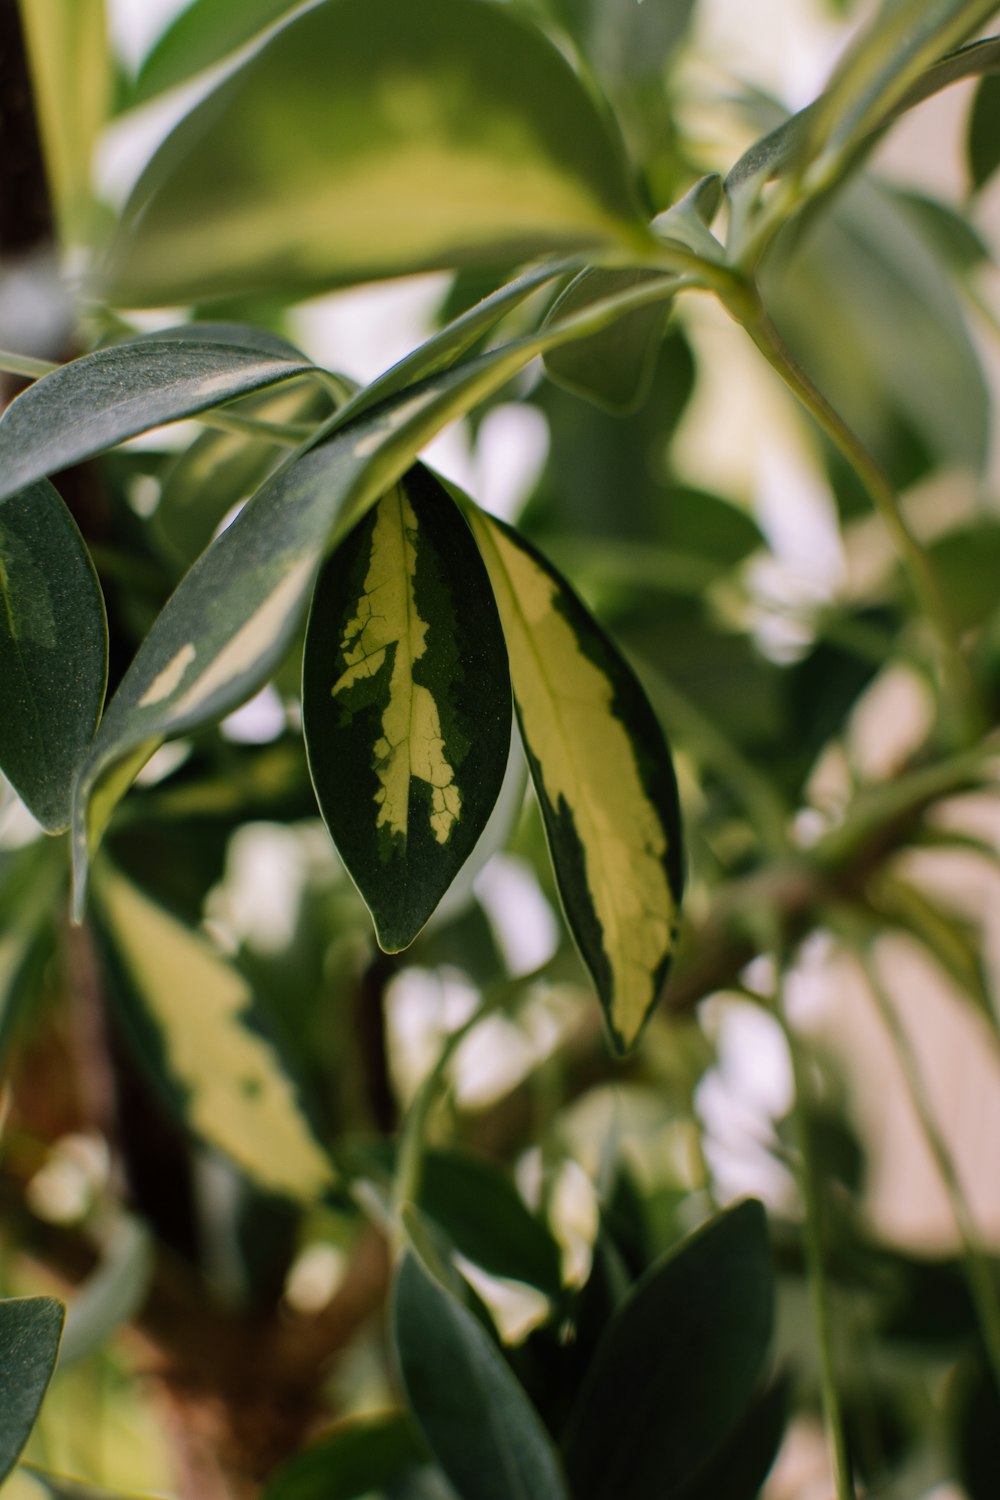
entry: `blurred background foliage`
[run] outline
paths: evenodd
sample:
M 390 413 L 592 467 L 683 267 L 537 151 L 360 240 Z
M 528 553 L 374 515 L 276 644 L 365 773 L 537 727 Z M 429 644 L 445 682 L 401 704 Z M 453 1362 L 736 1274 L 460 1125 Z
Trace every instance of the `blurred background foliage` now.
M 425 1109 L 430 1142 L 420 1205 L 440 1244 L 451 1245 L 547 1427 L 561 1431 L 600 1330 L 626 1289 L 715 1208 L 752 1193 L 767 1204 L 778 1281 L 774 1366 L 784 1383 L 753 1411 L 765 1455 L 670 1494 L 824 1500 L 832 1493 L 803 1230 L 803 1169 L 817 1198 L 837 1382 L 858 1493 L 984 1500 L 997 1494 L 999 1399 L 989 1349 L 1000 1227 L 997 1015 L 1000 808 L 992 764 L 954 754 L 930 663 L 926 622 L 856 479 L 708 298 L 681 301 L 650 360 L 645 392 L 624 415 L 604 411 L 530 369 L 430 446 L 426 459 L 524 530 L 572 581 L 634 665 L 674 748 L 685 818 L 689 892 L 676 974 L 635 1055 L 615 1063 L 557 903 L 537 810 L 512 770 L 482 858 L 403 956 L 375 951 L 368 916 L 318 820 L 299 732 L 300 642 L 265 691 L 218 726 L 159 751 L 116 816 L 107 840 L 114 864 L 176 920 L 205 931 L 241 972 L 351 1190 L 307 1212 L 272 1194 L 188 1127 L 192 1099 L 171 1094 L 133 982 L 88 935 L 67 928 L 65 854 L 6 792 L 0 819 L 0 1033 L 6 1068 L 0 1278 L 5 1295 L 55 1291 L 70 1303 L 62 1358 L 32 1440 L 8 1493 L 239 1492 L 301 1448 L 267 1496 L 449 1494 L 404 1421 L 385 1331 L 386 1247 L 372 1224 L 414 1099 Z M 943 95 L 897 127 L 825 212 L 786 233 L 768 261 L 764 297 L 789 347 L 882 463 L 933 563 L 993 725 L 1000 697 L 999 522 L 996 455 L 1000 93 L 990 77 Z M 63 359 L 127 332 L 179 321 L 171 312 L 124 315 L 72 294 L 85 247 L 101 240 L 143 158 L 234 52 L 291 9 L 286 0 L 162 7 L 97 0 L 23 0 L 52 210 L 2 242 L 1 345 L 37 359 Z M 551 35 L 619 124 L 652 215 L 813 96 L 867 8 L 844 0 L 737 5 L 701 0 L 506 0 Z M 276 444 L 190 423 L 148 434 L 59 482 L 92 551 L 109 608 L 112 688 L 167 597 L 214 532 L 282 458 Z M 513 272 L 501 266 L 380 284 L 303 302 L 294 288 L 230 300 L 225 313 L 289 337 L 318 360 L 364 382 Z M 303 380 L 231 404 L 236 416 L 299 425 L 322 420 L 330 401 Z M 779 975 L 765 916 L 775 898 L 794 916 L 795 949 Z M 3 193 L 24 194 L 7 163 Z M 492 1011 L 458 1038 L 485 998 Z

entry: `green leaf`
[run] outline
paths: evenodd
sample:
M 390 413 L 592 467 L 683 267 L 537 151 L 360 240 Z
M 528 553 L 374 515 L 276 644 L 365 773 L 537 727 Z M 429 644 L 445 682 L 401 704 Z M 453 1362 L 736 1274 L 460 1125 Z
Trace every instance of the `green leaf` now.
M 510 691 L 503 637 L 484 568 L 463 517 L 432 473 L 418 465 L 381 499 L 332 556 L 319 578 L 307 630 L 303 670 L 303 724 L 311 774 L 321 811 L 341 856 L 371 911 L 380 945 L 391 953 L 409 945 L 423 927 L 475 845 L 489 817 L 504 778 L 510 743 Z
M 0 1300 L 0 1482 L 7 1477 L 17 1460 L 35 1423 L 57 1359 L 64 1316 L 63 1304 L 47 1296 Z
M 508 1175 L 492 1163 L 464 1152 L 431 1150 L 423 1158 L 418 1198 L 420 1207 L 445 1231 L 457 1251 L 490 1274 L 534 1286 L 554 1297 L 561 1289 L 561 1260 L 557 1245 L 542 1223 L 530 1212 Z
M 199 935 L 174 919 L 116 872 L 105 869 L 96 890 L 99 935 L 122 1020 L 156 1084 L 193 1132 L 231 1158 L 264 1190 L 303 1202 L 318 1200 L 335 1179 L 331 1163 L 312 1132 L 293 1081 L 275 1042 L 271 1039 L 246 979 Z
M 543 357 L 547 374 L 561 386 L 616 414 L 632 412 L 641 404 L 649 389 L 669 307 L 656 304 L 635 309 L 596 335 L 561 346 Z M 583 270 L 553 304 L 548 321 L 580 310 L 612 294 L 654 279 L 658 273 L 636 269 L 620 270 Z
M 277 667 L 300 623 L 325 548 L 345 535 L 411 464 L 414 456 L 441 427 L 502 386 L 537 354 L 612 321 L 620 309 L 614 301 L 598 305 L 571 320 L 442 371 L 465 342 L 552 273 L 535 273 L 483 303 L 369 387 L 331 419 L 308 452 L 294 455 L 252 498 L 229 527 L 197 560 L 168 602 L 134 658 L 104 716 L 91 753 L 78 776 L 74 807 L 75 910 L 82 911 L 89 860 L 115 805 L 161 740 L 220 718 L 255 692 Z M 652 300 L 663 297 L 674 278 L 666 277 L 642 292 Z
M 574 1500 L 678 1500 L 687 1487 L 735 1434 L 761 1382 L 772 1332 L 774 1277 L 762 1205 L 749 1199 L 716 1217 L 646 1274 L 619 1306 L 600 1343 L 573 1414 L 564 1447 Z
M 93 737 L 104 698 L 107 669 L 107 631 L 102 594 L 90 557 L 74 521 L 54 488 L 43 480 L 12 497 L 0 509 L 0 767 L 43 827 L 54 834 L 69 826 L 73 779 Z
M 127 100 L 130 107 L 144 102 L 220 62 L 296 7 L 298 0 L 244 0 L 235 8 L 229 0 L 192 0 L 161 35 L 143 61 Z
M 967 155 L 972 190 L 979 193 L 1000 166 L 1000 76 L 986 76 L 977 88 L 968 124 Z
M 211 541 L 220 523 L 239 502 L 249 497 L 268 477 L 288 453 L 286 444 L 242 433 L 211 430 L 204 432 L 178 454 L 163 476 L 158 504 L 149 523 L 150 533 L 169 559 L 186 569 Z M 330 415 L 330 396 L 306 377 L 247 397 L 231 409 L 234 414 L 264 423 L 317 425 Z
M 268 290 L 305 295 L 340 282 L 467 264 L 512 264 L 552 252 L 608 247 L 642 252 L 650 244 L 637 210 L 620 142 L 563 57 L 545 37 L 508 8 L 464 0 L 331 0 L 293 18 L 184 119 L 150 162 L 130 198 L 108 271 L 111 296 L 125 305 L 163 305 Z
M 406 1469 L 422 1463 L 427 1455 L 409 1417 L 401 1412 L 388 1413 L 352 1420 L 341 1425 L 328 1437 L 298 1454 L 282 1467 L 266 1486 L 261 1500 L 352 1500 L 382 1491 Z
M 240 344 L 217 326 L 190 326 L 98 350 L 59 368 L 35 382 L 9 405 L 0 422 L 0 501 L 38 479 L 61 470 L 154 427 L 188 417 L 247 393 L 316 368 L 283 342 L 251 330 L 236 329 Z
M 673 770 L 662 732 L 634 674 L 563 579 L 532 547 L 508 527 L 470 506 L 468 516 L 489 572 L 506 639 L 516 708 L 534 785 L 539 798 L 560 893 L 570 927 L 597 988 L 615 1047 L 624 1052 L 634 1044 L 660 993 L 674 943 L 683 876 L 679 807 Z
M 524 1392 L 477 1320 L 424 1271 L 412 1254 L 406 1254 L 398 1271 L 393 1298 L 393 1327 L 399 1363 L 408 1402 L 437 1461 L 462 1500 L 568 1500 L 566 1485 L 552 1442 Z
M 776 1383 L 750 1406 L 733 1436 L 704 1470 L 678 1492 L 678 1500 L 756 1500 L 778 1453 L 788 1420 L 789 1382 L 785 1380 Z
M 93 229 L 93 156 L 99 133 L 104 125 L 111 92 L 111 54 L 108 44 L 105 0 L 34 0 L 19 8 L 30 57 L 35 106 L 45 151 L 46 174 L 64 245 L 86 242 Z

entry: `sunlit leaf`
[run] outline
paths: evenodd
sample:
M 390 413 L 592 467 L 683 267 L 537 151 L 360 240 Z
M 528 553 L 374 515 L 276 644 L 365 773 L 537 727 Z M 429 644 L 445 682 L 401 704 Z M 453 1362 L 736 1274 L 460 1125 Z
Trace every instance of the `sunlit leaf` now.
M 105 348 L 64 365 L 35 382 L 14 400 L 0 419 L 0 501 L 40 478 L 56 472 L 159 425 L 182 419 L 250 392 L 313 369 L 312 363 L 279 340 L 250 330 L 230 330 L 207 324 L 204 331 L 189 327 Z M 247 342 L 235 342 L 234 334 Z
M 285 1063 L 267 1031 L 247 980 L 212 948 L 206 939 L 182 925 L 116 872 L 104 872 L 97 891 L 100 932 L 123 1021 L 154 1079 L 192 1131 L 230 1157 L 266 1191 L 307 1202 L 320 1197 L 333 1181 L 333 1167 L 312 1132 Z
M 508 264 L 574 248 L 648 247 L 620 143 L 562 56 L 540 32 L 503 7 L 462 0 L 329 0 L 289 21 L 185 118 L 152 159 L 132 194 L 108 272 L 113 298 L 129 305 L 169 304 L 274 288 L 304 294 L 339 282 L 463 264 Z
M 736 1433 L 761 1382 L 772 1334 L 774 1277 L 762 1205 L 747 1200 L 715 1218 L 652 1269 L 628 1294 L 610 1321 L 591 1364 L 566 1435 L 566 1460 L 575 1500 L 644 1500 L 654 1495 L 665 1500 L 688 1493 L 686 1487 Z
M 507 643 L 515 702 L 567 919 L 597 987 L 614 1044 L 623 1051 L 634 1043 L 659 996 L 674 942 L 683 875 L 677 792 L 669 753 L 652 710 L 629 667 L 569 587 L 529 544 L 506 526 L 470 506 L 469 517 L 491 579 Z
M 303 672 L 303 719 L 310 769 L 323 815 L 340 852 L 371 911 L 381 946 L 391 952 L 407 946 L 430 916 L 482 833 L 504 778 L 510 743 L 510 700 L 505 648 L 486 573 L 463 517 L 435 477 L 417 466 L 386 494 L 332 556 L 319 579 L 308 626 Z
M 131 106 L 144 102 L 223 60 L 294 8 L 300 0 L 244 0 L 236 7 L 228 0 L 192 0 L 160 36 L 143 60 L 127 102 Z
M 48 1296 L 0 1300 L 0 1481 L 7 1477 L 25 1444 L 37 1417 L 57 1358 L 64 1317 L 64 1305 Z
M 0 767 L 43 827 L 54 833 L 69 826 L 74 775 L 92 739 L 104 697 L 107 668 L 107 632 L 102 594 L 90 557 L 74 521 L 53 486 L 42 480 L 7 500 L 0 509 Z
M 393 1299 L 393 1325 L 399 1363 L 408 1402 L 437 1461 L 463 1500 L 567 1500 L 567 1486 L 552 1442 L 527 1397 L 478 1320 L 423 1270 L 414 1255 L 407 1253 L 398 1272 Z

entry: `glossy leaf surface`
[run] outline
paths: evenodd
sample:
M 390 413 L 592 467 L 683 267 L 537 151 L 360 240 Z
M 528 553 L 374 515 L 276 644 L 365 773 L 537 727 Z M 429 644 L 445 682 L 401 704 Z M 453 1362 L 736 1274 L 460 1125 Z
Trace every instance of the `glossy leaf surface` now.
M 134 190 L 110 267 L 111 292 L 120 303 L 146 305 L 200 300 L 277 286 L 309 293 L 342 281 L 472 263 L 507 264 L 574 248 L 647 243 L 619 143 L 562 56 L 543 36 L 507 9 L 466 0 L 330 0 L 292 19 L 188 116 L 160 148 Z
M 393 1326 L 399 1363 L 408 1402 L 437 1461 L 462 1500 L 568 1500 L 565 1480 L 552 1442 L 524 1392 L 481 1325 L 466 1309 L 423 1270 L 413 1254 L 406 1254 L 398 1274 L 393 1297 Z
M 371 910 L 380 946 L 391 952 L 407 946 L 423 926 L 478 840 L 500 791 L 509 754 L 511 714 L 506 652 L 486 573 L 463 516 L 434 476 L 418 465 L 379 501 L 329 560 L 318 581 L 307 632 L 303 672 L 303 723 L 311 773 L 322 813 L 346 865 Z
M 244 0 L 234 7 L 230 0 L 194 0 L 185 6 L 163 33 L 143 60 L 133 88 L 128 97 L 129 106 L 141 103 L 217 64 L 296 7 L 298 0 Z
M 200 936 L 177 921 L 117 873 L 105 871 L 98 888 L 100 931 L 123 1021 L 150 1073 L 191 1131 L 230 1157 L 264 1190 L 306 1203 L 320 1197 L 333 1180 L 331 1163 L 312 1132 L 292 1080 L 277 1047 L 268 1034 L 247 980 Z
M 107 634 L 103 598 L 90 556 L 72 518 L 53 486 L 40 480 L 0 506 L 0 767 L 43 827 L 54 833 L 69 826 L 73 779 L 94 734 L 104 697 L 107 669 Z
M 0 501 L 39 478 L 56 472 L 159 425 L 184 418 L 313 368 L 312 363 L 279 340 L 252 330 L 234 330 L 247 341 L 243 346 L 208 326 L 204 333 L 187 328 L 109 347 L 84 356 L 39 379 L 12 402 L 0 420 Z
M 673 946 L 683 879 L 679 809 L 671 760 L 658 723 L 631 669 L 555 569 L 510 528 L 470 507 L 470 520 L 491 579 L 507 643 L 516 708 L 567 919 L 600 995 L 612 1040 L 622 1052 L 634 1043 L 659 995 Z
M 665 1500 L 685 1493 L 685 1488 L 734 1435 L 760 1384 L 771 1339 L 773 1316 L 773 1271 L 763 1209 L 758 1202 L 745 1201 L 715 1218 L 644 1276 L 619 1306 L 600 1343 L 574 1411 L 566 1439 L 566 1460 L 575 1500 Z
M 38 1414 L 56 1362 L 64 1317 L 64 1305 L 48 1296 L 0 1300 L 0 1480 L 5 1479 L 13 1467 L 29 1436 Z

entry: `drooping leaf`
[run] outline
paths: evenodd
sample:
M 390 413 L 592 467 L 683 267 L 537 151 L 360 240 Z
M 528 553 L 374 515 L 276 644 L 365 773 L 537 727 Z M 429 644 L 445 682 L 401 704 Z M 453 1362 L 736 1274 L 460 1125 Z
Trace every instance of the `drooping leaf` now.
M 107 631 L 102 594 L 90 556 L 71 516 L 54 488 L 43 479 L 7 500 L 0 510 L 0 767 L 43 827 L 53 834 L 69 826 L 73 779 L 93 736 L 103 703 L 107 670 Z
M 92 750 L 78 778 L 74 806 L 75 911 L 82 911 L 90 856 L 115 805 L 161 740 L 211 721 L 239 705 L 263 684 L 279 663 L 301 619 L 327 543 L 343 537 L 411 464 L 415 455 L 439 428 L 503 385 L 538 353 L 614 321 L 618 303 L 599 304 L 573 319 L 441 371 L 477 327 L 488 326 L 506 300 L 501 294 L 474 311 L 398 366 L 332 418 L 307 453 L 294 455 L 256 494 L 183 579 L 140 648 L 109 705 Z M 641 300 L 666 296 L 672 277 L 641 290 Z M 514 303 L 548 276 L 546 272 L 507 293 Z M 413 387 L 403 382 L 433 373 Z
M 977 89 L 968 122 L 967 157 L 972 188 L 976 193 L 985 186 L 1000 165 L 1000 76 L 995 75 L 984 77 Z
M 298 0 L 244 0 L 234 7 L 229 0 L 192 0 L 163 32 L 143 60 L 127 101 L 131 107 L 146 101 L 220 62 L 296 7 Z
M 307 631 L 303 671 L 303 723 L 310 769 L 322 813 L 345 863 L 371 911 L 380 945 L 389 952 L 408 946 L 430 916 L 482 833 L 503 782 L 509 750 L 511 717 L 506 652 L 485 569 L 460 511 L 431 473 L 418 465 L 384 496 L 332 556 L 318 580 Z
M 464 264 L 513 264 L 548 253 L 611 245 L 647 247 L 619 140 L 559 52 L 540 32 L 506 8 L 463 0 L 329 0 L 291 19 L 184 120 L 155 154 L 132 194 L 109 268 L 111 295 L 127 305 L 161 305 L 270 289 L 306 294 L 340 282 Z
M 240 343 L 215 324 L 198 331 L 195 325 L 104 348 L 64 365 L 34 383 L 12 402 L 0 420 L 0 502 L 23 487 L 159 425 L 172 422 L 315 368 L 312 363 L 276 338 L 248 329 L 236 329 Z
M 48 1296 L 0 1300 L 0 1482 L 8 1476 L 25 1444 L 37 1417 L 56 1362 L 64 1317 L 64 1305 Z
M 398 1271 L 393 1298 L 393 1325 L 398 1359 L 408 1402 L 437 1461 L 462 1500 L 569 1500 L 566 1485 L 552 1441 L 523 1391 L 484 1329 L 468 1311 L 424 1271 L 413 1254 L 406 1254 Z
M 507 643 L 515 704 L 567 918 L 600 995 L 612 1040 L 623 1051 L 633 1045 L 657 1000 L 673 948 L 683 877 L 679 808 L 673 770 L 662 732 L 632 671 L 563 579 L 513 530 L 470 506 L 468 516 L 489 572 Z
M 760 1203 L 747 1200 L 715 1218 L 646 1274 L 619 1306 L 600 1343 L 571 1419 L 564 1447 L 574 1500 L 670 1500 L 681 1495 L 734 1435 L 761 1382 L 772 1332 L 774 1279 L 764 1214 Z
M 340 1426 L 326 1438 L 302 1451 L 282 1467 L 267 1484 L 261 1500 L 351 1500 L 381 1492 L 406 1469 L 422 1463 L 426 1456 L 426 1450 L 409 1417 L 401 1412 L 389 1412 L 381 1415 L 352 1420 Z
M 330 1160 L 315 1138 L 286 1065 L 275 1042 L 269 1036 L 247 980 L 201 936 L 181 924 L 114 871 L 104 871 L 97 892 L 98 929 L 123 1023 L 158 1087 L 192 1131 L 230 1157 L 266 1191 L 304 1202 L 316 1200 L 331 1185 L 334 1175 Z

